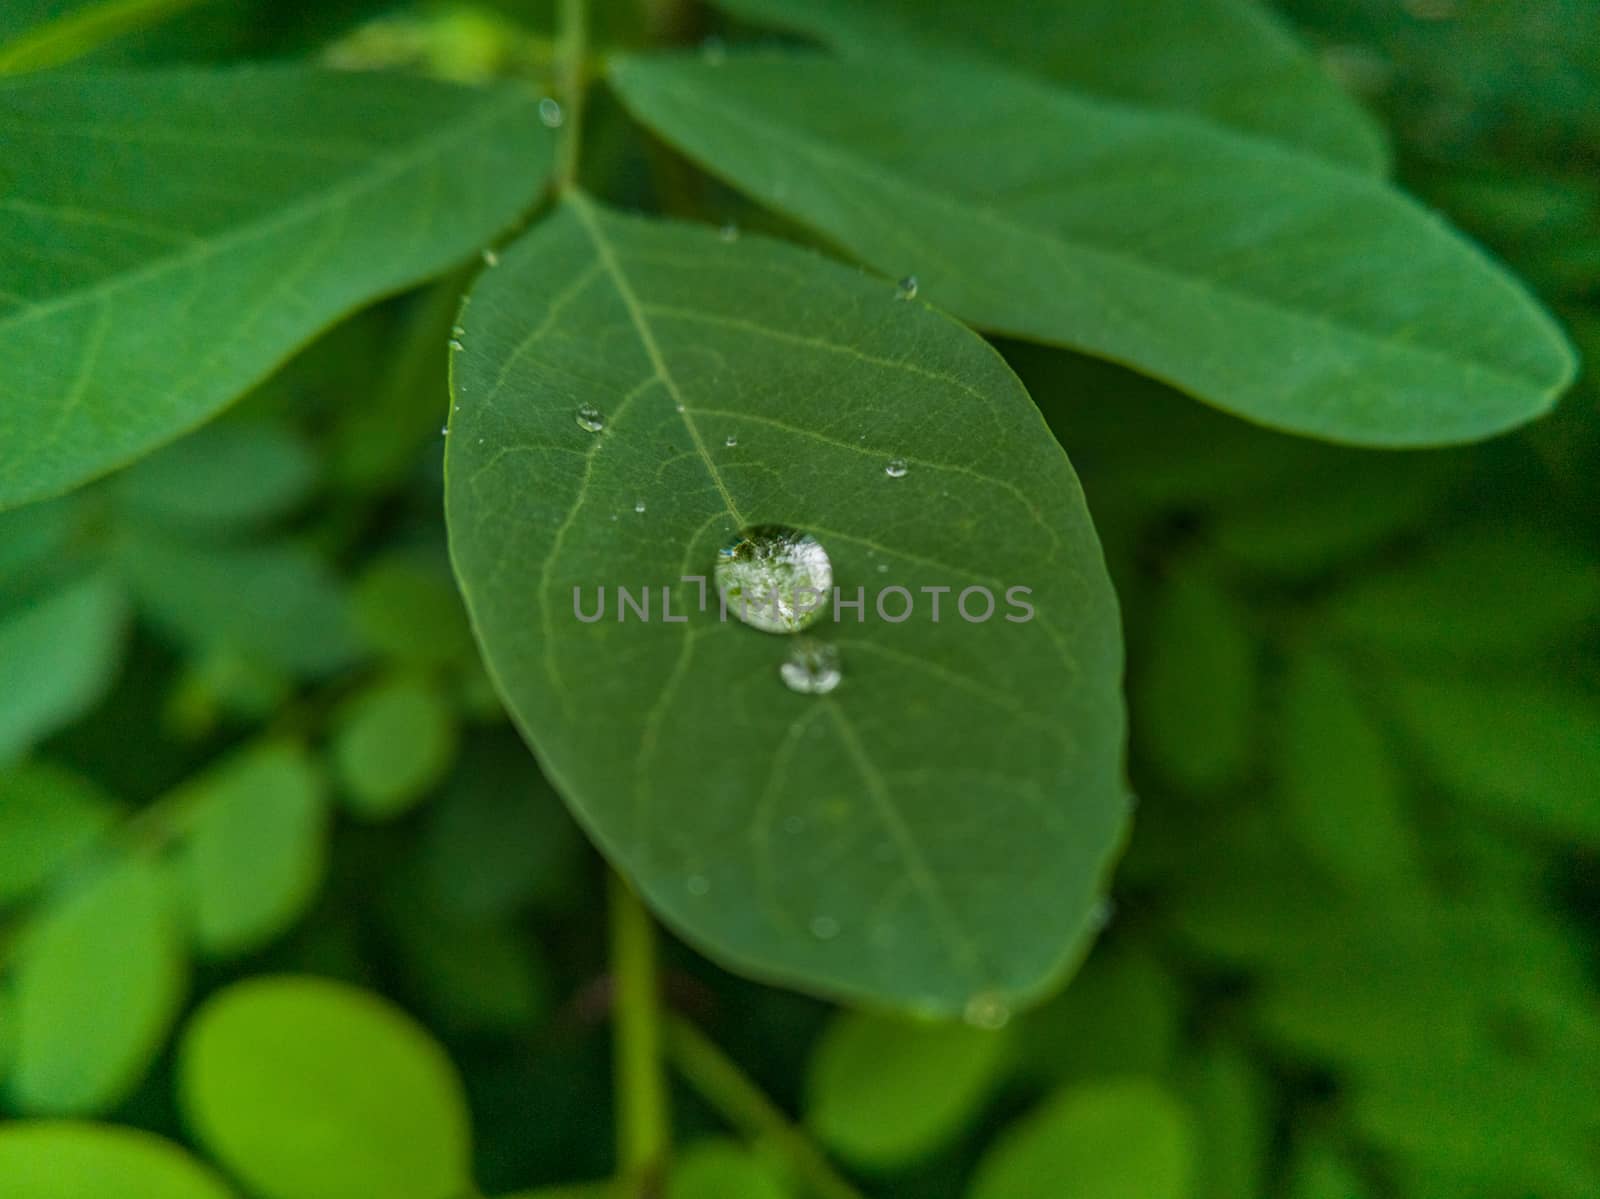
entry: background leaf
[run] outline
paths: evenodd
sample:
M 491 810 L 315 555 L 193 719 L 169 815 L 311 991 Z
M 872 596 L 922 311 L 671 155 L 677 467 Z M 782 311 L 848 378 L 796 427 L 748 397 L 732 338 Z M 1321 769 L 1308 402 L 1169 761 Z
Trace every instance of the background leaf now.
M 472 92 L 422 80 L 280 67 L 39 75 L 0 88 L 0 128 L 6 131 L 9 189 L 0 213 L 0 234 L 31 249 L 0 265 L 0 370 L 7 382 L 0 414 L 0 507 L 59 492 L 115 467 L 197 425 L 255 383 L 318 330 L 373 298 L 417 282 L 476 251 L 529 204 L 549 164 L 549 139 L 528 92 L 513 86 Z
M 1488 436 L 1541 415 L 1571 380 L 1575 364 L 1559 330 L 1514 281 L 1425 211 L 1381 184 L 1270 145 L 1176 118 L 1090 101 L 1016 77 L 956 64 L 940 69 L 937 86 L 904 62 L 837 62 L 817 57 L 765 55 L 713 61 L 629 58 L 613 65 L 611 79 L 634 114 L 699 162 L 893 277 L 914 273 L 926 299 L 981 327 L 1082 350 L 1133 366 L 1219 407 L 1269 426 L 1353 444 L 1395 446 L 1440 444 Z M 1060 157 L 1037 154 L 1040 141 L 1068 148 Z
M 0 773 L 0 908 L 25 898 L 104 834 L 114 823 L 119 812 L 116 804 L 96 785 L 70 771 L 48 763 L 23 763 Z
M 63 1121 L 28 1121 L 0 1126 L 0 1178 L 15 1195 L 35 1199 L 101 1199 L 113 1195 L 136 1196 L 140 1199 L 230 1199 L 232 1192 L 215 1174 L 175 1144 L 147 1132 L 123 1127 Z
M 12 1101 L 23 1112 L 77 1114 L 105 1111 L 126 1096 L 159 1050 L 184 994 L 186 966 L 175 916 L 172 882 L 163 868 L 142 855 L 123 859 L 49 908 L 28 932 L 15 973 L 17 1041 L 9 1086 Z
M 459 1081 L 451 1064 L 426 1032 L 381 998 L 340 984 L 311 978 L 259 977 L 219 992 L 198 1012 L 183 1035 L 180 1084 L 184 1110 L 197 1138 L 234 1174 L 263 1199 L 446 1199 L 469 1191 L 469 1119 Z
M 660 912 L 700 944 L 743 969 L 810 987 L 958 1014 L 979 995 L 1005 1002 L 1038 990 L 1085 936 L 1099 880 L 1122 818 L 1116 610 L 1071 469 L 1004 363 L 972 335 L 879 282 L 778 244 L 614 216 L 577 197 L 505 255 L 474 291 L 452 377 L 456 399 L 447 446 L 448 512 L 455 566 L 487 658 L 509 706 L 575 812 Z M 719 550 L 739 528 L 778 522 L 821 538 L 840 588 L 948 586 L 1031 587 L 1037 620 L 964 622 L 945 595 L 943 618 L 818 625 L 815 636 L 843 654 L 845 681 L 832 695 L 796 694 L 779 681 L 791 645 L 695 606 L 696 588 L 679 577 L 711 573 Z M 573 588 L 666 586 L 683 624 L 574 620 Z M 598 433 L 579 422 L 583 403 L 604 414 Z
M 717 6 L 750 20 L 816 36 L 838 52 L 879 61 L 891 55 L 923 60 L 926 86 L 937 87 L 941 69 L 926 56 L 942 54 L 976 58 L 1025 71 L 1091 95 L 1201 115 L 1225 125 L 1323 155 L 1345 166 L 1376 173 L 1385 169 L 1387 152 L 1381 130 L 1295 41 L 1268 9 L 1249 0 L 1079 0 L 1069 5 L 1041 5 L 1024 0 L 996 0 L 980 5 L 958 0 L 719 0 Z

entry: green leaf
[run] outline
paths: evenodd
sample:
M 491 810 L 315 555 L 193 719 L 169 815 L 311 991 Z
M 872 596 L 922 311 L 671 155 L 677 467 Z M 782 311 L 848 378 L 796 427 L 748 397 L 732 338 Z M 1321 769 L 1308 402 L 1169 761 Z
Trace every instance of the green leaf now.
M 0 1126 L 0 1178 L 9 1193 L 29 1199 L 107 1199 L 108 1195 L 140 1199 L 230 1199 L 232 1192 L 213 1172 L 176 1144 L 144 1131 L 123 1127 L 66 1121 L 27 1121 Z
M 1576 641 L 1600 623 L 1600 557 L 1592 548 L 1532 526 L 1491 525 L 1469 527 L 1438 539 L 1420 559 L 1354 583 L 1330 600 L 1326 611 L 1342 634 L 1380 651 L 1451 663 L 1466 657 L 1516 662 Z
M 835 1017 L 814 1051 L 807 1084 L 806 1120 L 822 1142 L 843 1158 L 862 1167 L 893 1169 L 927 1156 L 957 1138 L 987 1100 L 1005 1066 L 1010 1040 L 1002 1033 L 958 1023 L 933 1023 L 859 1012 L 842 1012 Z
M 121 591 L 108 576 L 96 573 L 48 594 L 38 595 L 0 613 L 0 729 L 0 766 L 15 758 L 33 744 L 82 716 L 103 697 L 120 665 L 127 604 Z
M 25 898 L 97 840 L 113 824 L 119 811 L 116 804 L 90 781 L 63 768 L 45 763 L 24 763 L 0 773 L 0 908 Z
M 1037 1199 L 1042 1195 L 1082 1196 L 1097 1199 L 1187 1199 L 1194 1171 L 1193 1137 L 1187 1112 L 1168 1092 L 1155 1083 L 1137 1079 L 1123 1079 L 1067 1090 L 1006 1132 L 980 1163 L 970 1199 Z
M 505 228 L 532 199 L 550 164 L 550 135 L 535 116 L 534 96 L 517 86 L 469 91 L 415 78 L 273 66 L 227 69 L 42 74 L 0 88 L 0 126 L 6 137 L 8 192 L 0 216 L 0 236 L 30 248 L 0 264 L 0 369 L 8 388 L 0 418 L 0 507 L 54 494 L 120 465 L 199 424 L 257 382 L 319 330 L 378 296 L 412 285 L 464 258 Z
M 1090 95 L 1199 115 L 1233 128 L 1320 154 L 1346 166 L 1379 174 L 1386 168 L 1387 152 L 1381 131 L 1264 8 L 1248 0 L 1076 0 L 1071 5 L 1044 6 L 1025 0 L 993 0 L 981 5 L 961 0 L 716 0 L 719 7 L 747 19 L 815 36 L 840 53 L 879 62 L 890 55 L 922 60 L 924 87 L 938 91 L 943 70 L 930 54 L 972 57 L 1024 71 Z
M 791 1192 L 772 1165 L 757 1153 L 731 1140 L 711 1139 L 693 1143 L 674 1160 L 664 1199 L 787 1199 Z
M 1259 681 L 1258 651 L 1249 626 L 1249 616 L 1219 581 L 1192 569 L 1166 579 L 1149 620 L 1140 687 L 1134 693 L 1140 738 L 1152 763 L 1169 781 L 1194 790 L 1212 790 L 1238 781 L 1249 768 L 1255 747 Z
M 118 546 L 118 559 L 145 615 L 159 628 L 200 653 L 237 652 L 249 660 L 299 675 L 320 677 L 348 664 L 360 653 L 340 582 L 317 554 L 295 543 L 272 543 L 232 546 L 184 542 L 150 530 L 130 531 Z
M 1195 1199 L 1235 1199 L 1267 1193 L 1264 1183 L 1273 1146 L 1271 1095 L 1259 1074 L 1242 1052 L 1225 1048 L 1208 1049 L 1185 1069 L 1185 1097 L 1195 1117 L 1197 1138 Z
M 200 947 L 210 953 L 229 956 L 261 947 L 289 926 L 310 903 L 323 876 L 329 822 L 324 782 L 306 752 L 296 744 L 270 744 L 249 751 L 185 786 L 180 800 L 194 810 L 183 844 L 183 860 L 191 920 Z
M 367 642 L 387 658 L 423 666 L 450 665 L 473 660 L 475 649 L 462 605 L 442 557 L 437 567 L 395 554 L 373 563 L 356 583 L 351 598 L 354 621 Z
M 306 496 L 315 479 L 316 462 L 307 446 L 283 427 L 265 422 L 226 421 L 204 427 L 118 475 L 111 483 L 111 493 L 125 514 L 161 527 L 200 531 L 224 531 L 261 524 L 285 513 Z
M 1394 714 L 1435 776 L 1465 800 L 1551 837 L 1600 847 L 1600 699 L 1576 690 L 1566 690 L 1544 683 L 1402 676 L 1386 679 L 1386 692 Z
M 780 243 L 615 216 L 576 196 L 505 255 L 474 291 L 454 369 L 455 408 L 447 444 L 447 515 L 458 576 L 492 674 L 549 776 L 601 846 L 677 929 L 736 969 L 821 991 L 957 1014 L 980 995 L 1013 1002 L 1042 988 L 1088 934 L 1094 899 L 1123 818 L 1118 618 L 1097 542 L 1071 468 L 1006 366 L 981 340 L 887 285 Z M 798 694 L 780 680 L 793 644 L 697 606 L 698 585 L 738 530 L 777 522 L 818 537 L 845 600 L 866 592 L 862 623 L 847 609 L 812 632 L 841 656 L 843 680 L 831 694 Z M 671 610 L 687 623 L 575 619 L 574 594 L 591 611 L 597 587 L 671 591 Z M 998 604 L 990 620 L 971 624 L 952 610 L 956 591 L 987 586 Z M 921 607 L 899 624 L 876 615 L 880 587 L 905 587 Z M 1004 591 L 1029 586 L 1034 620 L 1007 606 Z M 919 587 L 947 587 L 938 624 Z M 601 411 L 603 429 L 591 432 L 577 416 L 584 403 Z M 904 602 L 890 592 L 883 609 L 895 618 Z
M 180 1095 L 190 1126 L 201 1143 L 260 1199 L 450 1199 L 470 1191 L 469 1119 L 460 1082 L 448 1058 L 422 1028 L 377 996 L 341 984 L 309 978 L 258 977 L 221 991 L 204 1005 L 185 1031 L 180 1060 Z
M 171 880 L 158 864 L 138 855 L 118 863 L 47 910 L 25 938 L 15 980 L 18 1037 L 10 1084 L 11 1101 L 23 1112 L 91 1114 L 111 1108 L 133 1088 L 157 1053 L 184 995 L 186 965 L 174 912 Z
M 333 762 L 345 795 L 354 810 L 373 819 L 388 819 L 414 807 L 444 776 L 455 754 L 457 733 L 453 714 L 435 687 L 424 678 L 399 677 L 371 686 L 353 698 L 340 714 L 332 745 Z
M 1417 847 L 1405 804 L 1404 785 L 1391 746 L 1375 723 L 1347 669 L 1336 660 L 1313 651 L 1296 654 L 1290 662 L 1282 696 L 1281 722 L 1275 744 L 1285 816 L 1307 853 L 1333 875 L 1364 886 L 1406 880 L 1417 868 Z
M 1474 440 L 1520 424 L 1546 411 L 1574 374 L 1574 359 L 1557 327 L 1514 281 L 1423 209 L 1376 182 L 1277 147 L 1177 117 L 1085 100 L 1017 77 L 957 64 L 942 66 L 935 78 L 897 61 L 863 63 L 774 54 L 709 63 L 675 58 L 627 58 L 612 66 L 612 79 L 631 110 L 659 134 L 757 198 L 811 226 L 890 277 L 915 274 L 927 299 L 987 329 L 1075 348 L 1133 366 L 1220 408 L 1276 428 L 1355 444 L 1401 446 Z
M 69 62 L 124 34 L 142 30 L 203 0 L 65 0 L 12 0 L 15 12 L 0 19 L 0 75 L 39 70 Z

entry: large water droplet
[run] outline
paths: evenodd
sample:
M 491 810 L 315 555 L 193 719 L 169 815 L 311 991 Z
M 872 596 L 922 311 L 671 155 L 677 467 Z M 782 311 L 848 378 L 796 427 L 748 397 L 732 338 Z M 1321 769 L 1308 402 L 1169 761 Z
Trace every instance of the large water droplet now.
M 997 992 L 985 991 L 973 996 L 966 1004 L 963 1015 L 967 1023 L 982 1029 L 997 1030 L 1005 1026 L 1011 1018 L 1012 1010 L 1005 998 Z
M 911 300 L 916 298 L 919 287 L 917 277 L 913 275 L 907 275 L 900 280 L 897 286 L 897 297 L 903 300 Z
M 749 528 L 719 552 L 714 578 L 729 612 L 749 626 L 771 633 L 794 633 L 819 620 L 830 597 L 833 580 L 831 562 L 825 550 L 812 536 L 787 526 L 766 525 Z
M 589 404 L 584 404 L 576 411 L 576 422 L 580 427 L 589 432 L 600 432 L 604 426 L 604 416 L 598 409 Z
M 908 462 L 903 458 L 896 457 L 890 460 L 885 467 L 885 473 L 891 478 L 903 478 L 908 472 Z
M 806 694 L 827 694 L 836 688 L 842 680 L 838 651 L 833 645 L 802 639 L 793 646 L 789 657 L 780 667 L 781 680 L 793 691 Z
M 564 121 L 564 114 L 560 103 L 552 97 L 544 97 L 539 102 L 538 111 L 541 122 L 547 127 L 552 129 L 560 127 Z

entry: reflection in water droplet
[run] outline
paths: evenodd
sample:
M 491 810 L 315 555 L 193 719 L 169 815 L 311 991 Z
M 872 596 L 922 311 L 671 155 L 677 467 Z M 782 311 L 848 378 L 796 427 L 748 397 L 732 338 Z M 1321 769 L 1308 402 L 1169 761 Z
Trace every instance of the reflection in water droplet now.
M 965 1006 L 964 1017 L 967 1023 L 982 1029 L 997 1030 L 1005 1026 L 1010 1020 L 1012 1013 L 1009 1003 L 998 992 L 986 991 L 973 996 Z
M 492 248 L 485 247 L 482 252 L 482 258 L 487 267 L 492 268 L 498 266 L 500 261 L 498 253 Z
M 704 896 L 710 891 L 710 881 L 703 875 L 696 874 L 688 877 L 685 884 L 687 890 L 691 895 Z
M 826 694 L 834 690 L 842 679 L 838 651 L 834 646 L 802 638 L 793 646 L 789 658 L 780 667 L 781 680 L 793 691 L 805 694 Z
M 589 432 L 600 432 L 604 426 L 604 416 L 598 409 L 589 404 L 584 404 L 577 409 L 576 416 L 577 425 Z
M 640 499 L 635 502 L 634 509 L 635 513 L 642 514 L 646 511 L 646 502 L 642 499 Z
M 771 633 L 793 633 L 811 625 L 820 617 L 831 594 L 833 579 L 831 561 L 817 539 L 788 526 L 766 525 L 749 528 L 719 552 L 714 572 L 717 587 L 729 612 L 751 627 Z
M 908 464 L 904 458 L 893 458 L 885 467 L 885 472 L 889 477 L 898 479 L 904 477 L 908 472 Z
M 544 97 L 539 102 L 538 109 L 540 120 L 546 127 L 554 129 L 560 127 L 564 120 L 564 114 L 561 106 L 554 98 Z
M 811 932 L 818 940 L 827 940 L 837 936 L 840 930 L 839 922 L 832 917 L 818 915 L 811 920 L 809 926 Z
M 918 295 L 918 281 L 916 275 L 907 275 L 899 281 L 897 289 L 897 297 L 903 300 L 912 300 Z
M 738 445 L 738 440 L 737 435 L 731 434 L 725 438 L 725 446 L 732 449 Z

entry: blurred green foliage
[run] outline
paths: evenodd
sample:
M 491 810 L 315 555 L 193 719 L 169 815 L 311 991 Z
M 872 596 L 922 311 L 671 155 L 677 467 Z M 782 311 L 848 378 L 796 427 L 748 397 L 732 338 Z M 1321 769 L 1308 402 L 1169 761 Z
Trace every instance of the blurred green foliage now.
M 685 945 L 666 947 L 665 992 L 772 1098 L 770 1110 L 737 1087 L 675 1084 L 672 1199 L 770 1199 L 830 1192 L 808 1146 L 834 1154 L 863 1196 L 951 1199 L 1590 1199 L 1600 1192 L 1600 470 L 1600 384 L 1591 372 L 1547 421 L 1477 448 L 1374 454 L 1292 439 L 1227 418 L 1134 373 L 1057 350 L 1001 344 L 1080 472 L 1126 613 L 1137 818 L 1098 944 L 1059 994 L 997 1029 L 846 1010 L 728 975 Z M 456 276 L 369 307 L 329 332 L 213 424 L 73 495 L 0 515 L 0 1196 L 157 1199 L 441 1199 L 602 1195 L 614 1161 L 602 868 L 495 701 L 450 578 L 441 513 L 442 347 L 464 280 Z M 1568 325 L 1591 361 L 1600 354 L 1600 11 L 1593 0 L 1286 1 L 1282 6 L 1327 67 L 1387 121 L 1400 178 L 1509 262 Z M 340 3 L 198 6 L 92 54 L 100 62 L 329 53 L 439 71 L 548 73 L 552 6 Z M 589 171 L 611 175 L 613 193 L 794 236 L 651 143 L 598 100 Z M 641 45 L 670 6 L 602 8 L 597 45 Z M 669 33 L 765 40 L 769 35 L 696 9 Z M 59 7 L 8 7 L 0 39 Z

